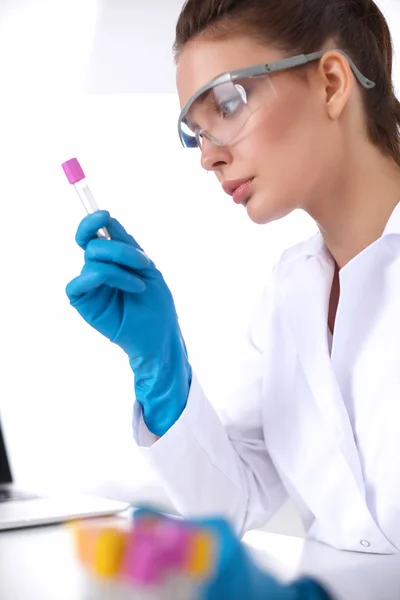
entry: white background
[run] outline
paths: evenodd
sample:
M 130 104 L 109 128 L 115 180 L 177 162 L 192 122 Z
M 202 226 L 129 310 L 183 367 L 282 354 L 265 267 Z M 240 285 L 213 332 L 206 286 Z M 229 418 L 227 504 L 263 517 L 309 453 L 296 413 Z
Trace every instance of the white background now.
M 88 490 L 113 490 L 134 497 L 134 491 L 157 481 L 134 447 L 131 431 L 133 392 L 132 374 L 124 354 L 84 323 L 67 302 L 65 286 L 82 268 L 82 253 L 74 241 L 75 230 L 84 213 L 77 197 L 66 181 L 59 164 L 77 155 L 100 206 L 109 209 L 139 241 L 162 271 L 173 292 L 193 365 L 211 400 L 217 404 L 223 398 L 234 346 L 243 334 L 272 267 L 284 249 L 315 232 L 315 226 L 303 213 L 296 213 L 278 223 L 263 227 L 252 225 L 244 211 L 222 193 L 212 175 L 207 176 L 199 167 L 199 154 L 181 149 L 176 133 L 178 107 L 171 53 L 175 22 L 182 1 L 138 1 L 55 0 L 0 0 L 0 192 L 1 203 L 0 270 L 0 318 L 1 346 L 0 409 L 16 478 L 24 482 L 72 486 Z M 400 48 L 398 0 L 380 0 L 395 36 L 396 48 Z

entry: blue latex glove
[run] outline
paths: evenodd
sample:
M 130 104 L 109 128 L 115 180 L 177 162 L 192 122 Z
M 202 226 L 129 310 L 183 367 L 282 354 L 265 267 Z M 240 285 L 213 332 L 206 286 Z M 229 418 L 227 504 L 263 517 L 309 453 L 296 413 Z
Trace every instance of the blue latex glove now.
M 207 519 L 196 522 L 201 526 L 211 531 L 217 541 L 217 547 L 219 548 L 218 559 L 215 575 L 202 591 L 201 600 L 332 600 L 328 594 L 319 583 L 313 580 L 304 578 L 287 585 L 281 584 L 273 577 L 258 567 L 251 556 L 249 551 L 244 544 L 240 542 L 226 521 L 219 519 Z
M 107 211 L 97 211 L 83 219 L 77 230 L 76 241 L 85 252 L 85 263 L 80 275 L 68 284 L 66 291 L 71 304 L 90 325 L 120 347 L 128 355 L 130 364 L 135 376 L 135 391 L 137 400 L 142 407 L 144 420 L 149 430 L 158 437 L 164 435 L 180 416 L 186 405 L 191 381 L 191 370 L 184 341 L 180 329 L 172 295 L 161 274 L 136 242 L 115 219 L 111 218 Z M 99 239 L 95 232 L 106 226 L 112 239 Z
M 300 579 L 288 585 L 280 583 L 273 577 L 258 567 L 254 561 L 247 547 L 240 542 L 227 522 L 221 518 L 211 519 L 203 519 L 185 520 L 188 527 L 209 531 L 215 541 L 217 556 L 213 576 L 200 591 L 199 600 L 333 600 L 319 583 L 314 580 L 307 578 Z M 150 508 L 143 507 L 134 510 L 134 520 L 150 516 L 165 519 L 169 518 Z

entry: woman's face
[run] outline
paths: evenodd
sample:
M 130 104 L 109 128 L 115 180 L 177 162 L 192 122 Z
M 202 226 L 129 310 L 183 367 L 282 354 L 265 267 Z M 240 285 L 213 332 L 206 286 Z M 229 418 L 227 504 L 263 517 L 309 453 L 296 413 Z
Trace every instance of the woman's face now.
M 262 99 L 234 141 L 226 146 L 219 146 L 204 138 L 201 153 L 201 164 L 205 169 L 214 171 L 221 184 L 234 181 L 252 179 L 251 183 L 241 189 L 243 193 L 235 196 L 236 200 L 246 207 L 248 215 L 254 222 L 262 224 L 282 217 L 299 207 L 308 210 L 323 192 L 324 187 L 335 180 L 341 141 L 334 121 L 328 116 L 326 108 L 327 100 L 322 78 L 317 76 L 318 63 L 314 63 L 307 68 L 295 71 L 288 71 L 255 80 L 255 88 L 250 92 Z M 220 74 L 241 68 L 283 59 L 283 55 L 271 47 L 258 44 L 247 37 L 221 40 L 193 40 L 184 47 L 177 64 L 177 85 L 181 107 L 204 85 Z M 207 130 L 207 116 L 206 107 L 199 106 L 195 123 Z

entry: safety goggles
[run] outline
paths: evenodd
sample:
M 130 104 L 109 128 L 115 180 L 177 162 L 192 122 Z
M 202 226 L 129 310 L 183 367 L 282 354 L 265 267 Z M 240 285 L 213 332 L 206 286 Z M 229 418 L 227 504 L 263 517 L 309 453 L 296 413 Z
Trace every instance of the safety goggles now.
M 214 145 L 225 146 L 234 142 L 250 118 L 256 111 L 272 102 L 275 98 L 275 92 L 270 79 L 268 75 L 307 65 L 309 63 L 320 59 L 328 50 L 308 54 L 304 54 L 274 62 L 262 64 L 236 70 L 217 77 L 197 91 L 189 100 L 183 108 L 179 117 L 178 126 L 178 132 L 182 145 L 187 148 L 202 148 L 203 138 L 211 141 Z M 340 50 L 334 50 L 345 56 L 356 78 L 364 88 L 370 89 L 376 84 L 362 75 L 348 55 Z M 201 128 L 199 122 L 203 124 Z

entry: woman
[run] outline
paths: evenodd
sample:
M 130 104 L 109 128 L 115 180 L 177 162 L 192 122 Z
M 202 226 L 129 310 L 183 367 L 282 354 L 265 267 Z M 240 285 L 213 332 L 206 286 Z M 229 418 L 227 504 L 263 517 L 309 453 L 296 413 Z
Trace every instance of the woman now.
M 249 335 L 250 351 L 246 385 L 219 416 L 204 395 L 189 362 L 170 291 L 158 270 L 121 226 L 103 210 L 86 218 L 78 228 L 77 241 L 86 252 L 83 271 L 66 289 L 71 302 L 87 322 L 126 351 L 135 377 L 135 436 L 144 453 L 164 481 L 181 514 L 219 514 L 229 519 L 239 534 L 265 523 L 289 496 L 297 503 L 308 536 L 340 549 L 387 554 L 400 550 L 400 471 L 396 466 L 400 450 L 399 399 L 400 393 L 400 145 L 399 140 L 400 106 L 391 85 L 392 49 L 389 30 L 381 12 L 371 0 L 201 0 L 187 0 L 178 21 L 176 41 L 177 85 L 182 109 L 178 133 L 186 147 L 200 147 L 202 168 L 215 173 L 224 190 L 245 208 L 251 220 L 263 225 L 301 208 L 314 218 L 321 233 L 285 252 L 275 269 Z M 96 239 L 97 229 L 107 226 L 113 240 Z

